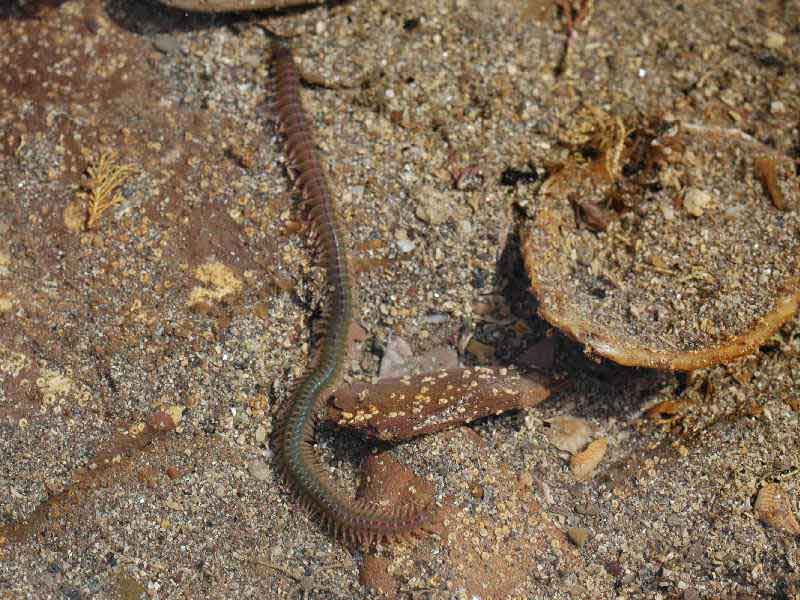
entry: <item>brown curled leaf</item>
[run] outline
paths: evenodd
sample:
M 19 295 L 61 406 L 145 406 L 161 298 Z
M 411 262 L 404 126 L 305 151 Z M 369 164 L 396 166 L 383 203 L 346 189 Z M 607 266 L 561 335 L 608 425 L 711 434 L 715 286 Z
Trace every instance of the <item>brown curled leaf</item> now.
M 404 440 L 449 428 L 487 416 L 517 409 L 534 407 L 550 395 L 544 379 L 533 376 L 524 377 L 505 368 L 489 368 L 477 367 L 443 370 L 418 376 L 386 379 L 374 385 L 359 384 L 339 389 L 329 401 L 326 419 L 340 426 L 358 430 L 372 438 L 388 441 Z
M 772 188 L 773 203 L 781 190 L 788 208 L 797 206 L 800 189 L 793 162 L 740 131 L 686 123 L 663 124 L 657 119 L 636 119 L 622 129 L 633 134 L 623 145 L 620 161 L 628 168 L 607 182 L 579 155 L 551 174 L 539 190 L 537 200 L 531 207 L 531 221 L 521 228 L 522 253 L 541 317 L 570 337 L 584 344 L 589 352 L 625 365 L 680 371 L 688 371 L 727 362 L 756 351 L 782 324 L 793 317 L 800 306 L 800 229 L 795 219 L 788 219 L 767 201 L 763 187 Z M 604 234 L 595 235 L 576 227 L 575 205 L 592 204 L 605 206 L 610 202 L 614 210 L 626 213 L 625 222 L 612 220 Z M 761 176 L 754 156 L 768 157 L 760 162 Z M 690 181 L 702 182 L 702 189 L 689 186 Z M 715 302 L 707 303 L 708 294 L 715 294 Z M 679 209 L 675 202 L 682 197 L 684 204 Z M 774 168 L 776 181 L 768 174 Z M 704 190 L 718 190 L 712 196 Z

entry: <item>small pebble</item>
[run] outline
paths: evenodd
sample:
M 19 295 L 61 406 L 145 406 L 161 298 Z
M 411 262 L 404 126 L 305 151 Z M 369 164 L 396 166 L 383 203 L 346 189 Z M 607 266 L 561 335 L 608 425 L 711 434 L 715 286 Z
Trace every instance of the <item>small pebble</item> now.
M 784 46 L 786 41 L 786 37 L 778 32 L 768 31 L 764 41 L 765 46 L 770 49 L 779 49 Z
M 785 104 L 781 101 L 772 101 L 770 104 L 770 112 L 775 115 L 782 114 L 786 112 L 786 108 Z
M 695 217 L 699 217 L 703 215 L 705 211 L 712 203 L 712 196 L 708 192 L 695 188 L 689 188 L 685 193 L 683 203 L 684 207 L 689 214 Z
M 477 500 L 483 500 L 485 493 L 483 486 L 476 484 L 470 488 L 470 494 Z
M 177 40 L 174 36 L 167 34 L 157 34 L 154 38 L 152 43 L 155 49 L 164 54 L 175 54 L 179 49 L 179 44 Z
M 588 598 L 590 594 L 589 590 L 585 587 L 580 585 L 568 585 L 565 589 L 572 599 L 577 600 Z
M 447 221 L 451 214 L 448 199 L 445 194 L 441 193 L 431 186 L 424 186 L 415 193 L 417 206 L 415 213 L 418 218 L 423 221 L 432 225 L 439 225 Z
M 665 220 L 670 221 L 675 218 L 675 210 L 671 205 L 666 203 L 661 203 L 660 207 L 662 214 Z
M 170 415 L 175 427 L 178 427 L 181 423 L 183 414 L 185 410 L 185 407 L 180 405 L 172 405 L 167 408 L 165 412 Z
M 466 349 L 478 359 L 480 364 L 488 364 L 494 357 L 496 350 L 494 346 L 480 342 L 473 338 L 468 342 Z
M 465 238 L 470 236 L 472 232 L 472 223 L 468 220 L 459 220 L 456 225 L 458 233 L 460 236 Z
M 599 513 L 599 508 L 594 504 L 586 503 L 582 503 L 575 506 L 575 512 L 581 515 L 590 516 L 597 516 Z
M 270 470 L 267 464 L 263 461 L 259 459 L 253 459 L 248 464 L 248 470 L 251 476 L 257 480 L 263 481 L 269 478 L 270 474 Z
M 578 547 L 583 547 L 588 540 L 590 534 L 589 530 L 585 528 L 572 527 L 567 530 L 567 535 L 572 542 Z
M 592 432 L 590 424 L 586 421 L 579 418 L 568 416 L 558 416 L 549 420 L 550 429 L 546 435 L 550 443 L 560 450 L 570 452 L 572 455 L 576 453 L 587 444 Z
M 406 239 L 402 240 L 398 240 L 397 243 L 398 249 L 403 253 L 408 253 L 414 250 L 416 245 L 413 241 Z
M 447 322 L 449 319 L 449 315 L 442 313 L 431 313 L 433 314 L 426 315 L 421 318 L 421 322 L 428 324 L 441 324 Z
M 383 378 L 400 377 L 406 373 L 406 364 L 413 355 L 413 352 L 409 344 L 402 338 L 393 335 L 389 339 L 384 350 L 379 371 L 379 378 Z

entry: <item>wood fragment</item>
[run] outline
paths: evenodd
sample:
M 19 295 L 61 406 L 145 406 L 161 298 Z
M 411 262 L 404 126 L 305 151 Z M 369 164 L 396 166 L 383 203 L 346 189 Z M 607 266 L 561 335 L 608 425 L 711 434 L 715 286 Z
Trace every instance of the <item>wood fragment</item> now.
M 763 186 L 771 201 L 774 207 L 779 210 L 784 211 L 788 209 L 788 205 L 781 189 L 778 183 L 775 161 L 769 157 L 761 156 L 755 160 L 754 166 L 756 175 Z
M 511 410 L 534 407 L 550 395 L 543 378 L 531 376 L 524 377 L 506 368 L 475 368 L 441 370 L 412 378 L 406 377 L 386 379 L 374 385 L 359 384 L 337 390 L 329 401 L 325 419 L 340 426 L 360 431 L 370 438 L 391 441 L 407 440 L 417 436 L 443 430 L 487 416 Z
M 571 458 L 570 465 L 571 470 L 576 480 L 583 481 L 590 479 L 599 464 L 607 451 L 608 445 L 607 438 L 600 438 L 592 442 L 581 452 L 575 455 Z

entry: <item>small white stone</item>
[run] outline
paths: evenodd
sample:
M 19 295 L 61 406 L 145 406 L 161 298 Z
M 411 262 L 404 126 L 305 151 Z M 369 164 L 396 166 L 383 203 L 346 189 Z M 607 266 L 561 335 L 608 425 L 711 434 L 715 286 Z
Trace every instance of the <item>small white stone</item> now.
M 696 188 L 690 188 L 685 192 L 683 205 L 687 212 L 694 217 L 699 217 L 703 215 L 705 211 L 711 204 L 713 199 L 710 193 Z
M 270 474 L 270 470 L 268 466 L 264 461 L 259 459 L 255 459 L 248 463 L 248 470 L 250 474 L 253 478 L 257 480 L 262 481 L 266 480 Z
M 465 238 L 470 236 L 472 232 L 472 223 L 468 220 L 459 220 L 456 226 L 458 232 L 460 236 Z
M 408 253 L 414 250 L 416 244 L 412 241 L 407 239 L 397 240 L 397 245 L 399 250 L 403 253 Z
M 768 31 L 765 38 L 764 43 L 765 46 L 770 49 L 778 49 L 784 46 L 786 40 L 785 36 L 779 33 L 772 31 Z
M 782 114 L 786 112 L 786 108 L 785 104 L 781 101 L 772 101 L 770 104 L 770 110 L 772 114 Z

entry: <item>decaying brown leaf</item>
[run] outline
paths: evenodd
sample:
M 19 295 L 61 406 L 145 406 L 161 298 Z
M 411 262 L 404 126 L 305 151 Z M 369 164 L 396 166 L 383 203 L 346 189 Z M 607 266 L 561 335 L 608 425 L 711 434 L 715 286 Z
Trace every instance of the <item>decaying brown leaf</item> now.
M 779 210 L 787 210 L 788 206 L 784 195 L 779 185 L 777 176 L 775 160 L 768 156 L 760 156 L 755 161 L 755 171 L 756 175 L 760 180 L 774 207 Z

